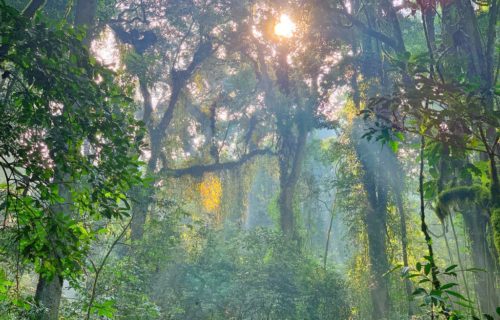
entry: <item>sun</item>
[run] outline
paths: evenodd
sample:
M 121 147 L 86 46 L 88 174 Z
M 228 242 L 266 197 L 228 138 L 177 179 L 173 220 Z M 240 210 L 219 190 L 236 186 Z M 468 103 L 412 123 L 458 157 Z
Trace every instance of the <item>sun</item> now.
M 278 36 L 288 38 L 292 37 L 294 33 L 296 30 L 296 25 L 287 14 L 282 14 L 278 22 L 275 26 L 274 29 L 274 33 Z

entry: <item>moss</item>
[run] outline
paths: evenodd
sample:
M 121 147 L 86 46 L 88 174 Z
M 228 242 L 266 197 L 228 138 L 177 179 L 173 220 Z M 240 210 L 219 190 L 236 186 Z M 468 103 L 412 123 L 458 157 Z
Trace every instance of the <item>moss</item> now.
M 492 229 L 493 229 L 494 242 L 498 252 L 500 253 L 500 208 L 497 208 L 492 211 L 491 220 Z
M 477 205 L 485 207 L 489 206 L 490 200 L 490 194 L 488 190 L 482 186 L 476 185 L 470 186 L 460 186 L 447 189 L 441 192 L 438 197 L 438 204 L 436 209 L 436 213 L 441 220 L 442 220 L 450 213 L 449 208 L 454 203 L 473 202 Z

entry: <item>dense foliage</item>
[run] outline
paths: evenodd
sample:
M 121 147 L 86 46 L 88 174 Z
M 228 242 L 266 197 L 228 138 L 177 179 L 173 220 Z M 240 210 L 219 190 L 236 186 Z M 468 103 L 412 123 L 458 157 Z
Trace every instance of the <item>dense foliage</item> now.
M 498 0 L 297 0 L 279 1 L 245 0 L 30 0 L 0 1 L 0 319 L 386 319 L 495 319 L 500 317 L 500 138 Z

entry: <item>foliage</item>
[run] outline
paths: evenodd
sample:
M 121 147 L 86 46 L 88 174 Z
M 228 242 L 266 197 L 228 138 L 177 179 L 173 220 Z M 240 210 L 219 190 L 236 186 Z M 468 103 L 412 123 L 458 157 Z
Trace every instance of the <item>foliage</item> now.
M 497 249 L 498 250 L 500 251 L 500 208 L 496 208 L 498 209 L 494 209 L 491 215 L 492 215 L 492 220 L 491 218 L 492 224 L 492 228 L 496 231 L 494 235 L 494 242 Z
M 443 279 L 447 279 L 447 282 L 442 282 L 438 288 L 430 288 L 430 285 L 433 281 L 431 275 L 431 270 L 433 267 L 433 263 L 429 256 L 426 256 L 424 262 L 417 262 L 414 269 L 406 267 L 402 268 L 402 278 L 411 279 L 417 284 L 412 294 L 413 296 L 422 300 L 421 307 L 427 307 L 429 314 L 438 315 L 437 319 L 443 318 L 451 320 L 466 319 L 470 319 L 470 314 L 472 319 L 480 319 L 475 315 L 478 311 L 472 301 L 463 296 L 460 292 L 460 287 L 457 280 L 459 272 L 483 272 L 485 271 L 472 268 L 464 270 L 460 270 L 458 265 L 451 265 L 442 270 L 437 270 L 436 273 Z M 484 318 L 488 320 L 494 319 L 493 315 L 483 314 Z M 500 308 L 497 308 L 498 316 L 499 314 Z M 459 307 L 464 307 L 463 312 Z M 399 265 L 396 269 L 400 269 Z
M 132 102 L 126 95 L 131 91 L 114 83 L 114 74 L 96 63 L 82 43 L 83 35 L 64 23 L 57 24 L 39 17 L 30 21 L 2 1 L 0 5 L 0 22 L 2 89 L 0 109 L 0 164 L 3 174 L 1 207 L 4 212 L 4 233 L 11 242 L 5 250 L 20 258 L 22 264 L 33 264 L 36 272 L 49 279 L 56 275 L 75 280 L 80 276 L 95 229 L 89 222 L 103 218 L 121 218 L 127 215 L 130 208 L 127 192 L 132 185 L 140 183 L 138 153 L 142 125 L 134 119 Z
M 347 294 L 344 290 L 345 284 L 334 271 L 324 269 L 311 259 L 296 251 L 278 232 L 258 228 L 248 233 L 242 233 L 231 239 L 224 239 L 223 235 L 215 232 L 208 232 L 206 245 L 198 255 L 186 261 L 178 261 L 169 267 L 160 278 L 162 289 L 162 306 L 166 317 L 174 319 L 203 319 L 207 318 L 218 319 L 236 318 L 243 319 L 259 318 L 280 319 L 347 319 L 350 313 Z
M 498 299 L 496 260 L 500 251 L 500 185 L 498 174 L 500 139 L 497 26 L 499 1 L 291 0 L 287 1 L 241 0 L 184 1 L 130 0 L 96 0 L 95 22 L 84 41 L 84 32 L 70 25 L 77 7 L 90 1 L 49 1 L 33 15 L 18 12 L 28 1 L 0 0 L 0 287 L 0 319 L 41 318 L 46 312 L 33 295 L 37 279 L 69 281 L 71 289 L 49 294 L 52 301 L 63 299 L 59 312 L 62 319 L 434 319 L 491 319 Z M 285 14 L 296 24 L 290 37 L 280 37 L 273 29 Z M 389 275 L 389 265 L 403 265 L 404 283 Z M 95 61 L 91 55 L 112 57 L 113 73 Z
M 220 209 L 220 205 L 222 194 L 222 185 L 220 179 L 216 176 L 210 175 L 206 175 L 203 180 L 199 185 L 199 190 L 202 204 L 205 210 L 209 212 L 216 212 Z

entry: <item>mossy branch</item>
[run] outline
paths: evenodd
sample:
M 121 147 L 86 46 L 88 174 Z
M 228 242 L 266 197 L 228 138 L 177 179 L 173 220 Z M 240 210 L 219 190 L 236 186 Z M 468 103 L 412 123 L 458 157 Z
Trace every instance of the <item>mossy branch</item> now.
M 479 206 L 489 207 L 490 199 L 490 193 L 488 189 L 482 186 L 478 185 L 474 185 L 470 186 L 461 186 L 450 188 L 445 190 L 440 193 L 437 199 L 436 213 L 442 222 L 450 213 L 450 209 L 451 205 L 461 203 L 467 203 L 465 202 L 473 203 Z

